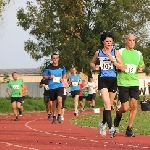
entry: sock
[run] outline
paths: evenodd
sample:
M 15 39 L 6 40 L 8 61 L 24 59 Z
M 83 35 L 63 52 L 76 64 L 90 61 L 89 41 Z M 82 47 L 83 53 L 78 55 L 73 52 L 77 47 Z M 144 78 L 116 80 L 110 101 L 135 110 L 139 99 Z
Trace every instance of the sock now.
M 53 116 L 53 118 L 56 118 L 56 116 Z
M 60 117 L 60 114 L 58 114 L 58 117 Z
M 93 109 L 95 106 L 92 106 Z
M 111 110 L 105 110 L 105 118 L 109 128 L 110 130 L 112 126 L 112 119 L 111 114 Z
M 102 123 L 105 124 L 106 122 L 105 113 L 105 109 L 104 107 L 103 114 L 103 118 Z

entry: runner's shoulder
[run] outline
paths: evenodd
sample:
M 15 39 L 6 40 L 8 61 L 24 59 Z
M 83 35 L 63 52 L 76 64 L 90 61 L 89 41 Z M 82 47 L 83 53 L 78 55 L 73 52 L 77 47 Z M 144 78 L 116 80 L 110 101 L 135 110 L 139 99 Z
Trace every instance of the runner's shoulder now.
M 58 64 L 58 66 L 53 66 L 55 65 L 51 64 L 46 68 L 49 69 L 53 70 L 56 69 L 64 69 L 65 68 L 62 64 Z

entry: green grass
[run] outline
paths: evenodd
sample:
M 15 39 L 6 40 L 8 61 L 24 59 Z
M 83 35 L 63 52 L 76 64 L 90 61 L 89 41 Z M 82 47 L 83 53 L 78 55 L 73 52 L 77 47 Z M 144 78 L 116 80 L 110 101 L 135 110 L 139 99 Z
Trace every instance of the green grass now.
M 24 111 L 27 112 L 41 111 L 45 111 L 45 105 L 43 99 L 44 98 L 33 98 L 27 97 L 25 100 L 24 107 Z M 12 113 L 11 103 L 9 98 L 0 98 L 0 113 Z M 73 101 L 71 97 L 67 97 L 65 104 L 65 108 L 68 110 L 70 110 L 74 108 Z M 102 107 L 103 105 L 103 103 L 100 97 L 99 96 L 96 100 L 96 106 L 98 107 Z M 86 101 L 85 105 L 86 103 L 86 108 L 89 108 L 90 107 L 88 103 Z
M 133 129 L 136 134 L 149 135 L 150 135 L 150 111 L 146 112 L 140 111 L 138 111 L 134 124 Z M 102 113 L 100 114 L 96 114 L 80 116 L 74 118 L 69 121 L 72 123 L 78 125 L 92 127 L 99 128 L 98 124 L 101 119 L 102 121 Z M 123 117 L 120 124 L 119 129 L 120 132 L 125 132 L 126 128 L 128 124 L 128 117 L 129 113 L 124 113 Z M 115 116 L 115 115 L 114 111 L 112 114 L 113 120 Z

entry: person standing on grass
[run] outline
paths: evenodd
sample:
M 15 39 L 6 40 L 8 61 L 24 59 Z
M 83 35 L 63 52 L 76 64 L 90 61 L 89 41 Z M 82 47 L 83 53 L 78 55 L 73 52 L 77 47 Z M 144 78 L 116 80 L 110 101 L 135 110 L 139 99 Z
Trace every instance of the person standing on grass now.
M 27 86 L 24 84 L 22 88 L 22 94 L 21 92 L 22 96 L 21 107 L 21 112 L 19 108 L 19 116 L 22 116 L 22 113 L 24 109 L 23 105 L 24 103 L 25 98 L 27 94 L 28 90 Z M 22 81 L 23 83 L 23 79 L 19 79 Z
M 39 88 L 42 88 L 43 86 L 44 90 L 44 94 L 43 92 L 44 97 L 44 101 L 46 109 L 47 115 L 48 115 L 47 118 L 50 119 L 52 118 L 52 102 L 50 100 L 49 92 L 48 81 L 49 83 L 48 79 L 44 79 L 44 75 L 43 78 L 40 83 Z
M 7 92 L 10 97 L 11 95 L 11 101 L 13 112 L 15 116 L 15 117 L 14 121 L 18 121 L 18 116 L 17 107 L 19 110 L 21 116 L 22 114 L 21 106 L 22 98 L 22 89 L 24 84 L 23 83 L 20 79 L 16 79 L 18 78 L 18 76 L 16 72 L 13 72 L 12 75 L 13 80 L 10 80 L 8 84 L 8 88 L 6 89 L 6 93 Z
M 114 37 L 112 33 L 110 32 L 103 32 L 103 33 L 100 38 L 101 46 L 102 44 L 102 49 L 100 49 L 97 51 L 96 51 L 94 56 L 90 63 L 90 66 L 95 70 L 101 70 L 99 71 L 98 82 L 98 88 L 100 91 L 102 98 L 104 102 L 103 120 L 100 123 L 100 132 L 102 136 L 106 136 L 106 122 L 108 125 L 109 129 L 109 133 L 110 137 L 114 137 L 116 132 L 115 128 L 112 127 L 111 107 L 111 99 L 114 99 L 116 91 L 117 91 L 117 78 L 116 67 L 120 69 L 123 66 L 120 54 L 119 53 L 119 52 L 112 47 L 114 39 Z M 100 65 L 95 65 L 95 64 L 98 58 L 100 62 Z
M 64 121 L 65 105 L 65 103 L 67 95 L 66 89 L 69 87 L 67 80 L 68 79 L 64 79 L 63 83 L 62 81 L 64 89 L 64 93 L 62 98 L 62 102 L 61 115 L 61 120 Z
M 77 74 L 77 70 L 76 67 L 72 67 L 74 68 L 71 68 L 71 74 L 68 78 L 68 83 L 70 84 L 72 99 L 73 97 L 75 111 L 74 112 L 74 116 L 78 116 L 78 102 L 80 91 L 80 86 L 79 85 L 81 81 L 81 78 L 79 74 Z
M 145 67 L 144 60 L 143 62 L 143 57 L 141 52 L 134 49 L 135 45 L 135 37 L 133 34 L 129 34 L 126 36 L 125 43 L 125 48 L 120 49 L 119 51 L 122 58 L 123 62 L 125 65 L 124 70 L 119 71 L 117 77 L 117 81 L 119 93 L 119 99 L 121 103 L 121 108 L 120 106 L 119 111 L 116 112 L 116 116 L 114 120 L 114 125 L 115 127 L 119 127 L 119 124 L 121 120 L 122 116 L 122 114 L 128 111 L 130 112 L 129 116 L 129 120 L 128 127 L 127 127 L 125 135 L 129 137 L 131 137 L 135 136 L 132 129 L 135 118 L 137 112 L 137 108 L 139 96 L 139 85 L 138 72 L 142 72 Z M 130 97 L 130 102 L 129 100 Z
M 50 93 L 50 99 L 52 102 L 52 109 L 53 117 L 52 124 L 56 124 L 56 122 L 58 119 L 59 124 L 60 123 L 62 122 L 61 117 L 62 100 L 63 94 L 64 94 L 64 90 L 63 83 L 62 83 L 66 77 L 66 70 L 64 66 L 60 64 L 59 63 L 59 58 L 58 54 L 54 53 L 51 55 L 52 63 L 53 64 L 51 64 L 45 69 L 43 75 L 44 73 L 44 78 L 47 79 L 48 79 L 48 86 L 50 90 L 49 95 Z M 56 115 L 57 116 L 57 120 L 56 117 Z

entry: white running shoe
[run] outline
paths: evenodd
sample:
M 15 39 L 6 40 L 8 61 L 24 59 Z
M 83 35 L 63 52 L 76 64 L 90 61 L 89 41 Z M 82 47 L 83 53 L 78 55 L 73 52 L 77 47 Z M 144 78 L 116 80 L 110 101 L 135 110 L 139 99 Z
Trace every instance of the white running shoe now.
M 113 127 L 112 126 L 110 130 L 109 128 L 109 134 L 111 138 L 115 137 L 116 131 L 117 130 Z
M 74 116 L 78 116 L 78 111 L 77 109 L 74 113 Z
M 64 116 L 61 116 L 61 120 L 64 121 Z
M 99 123 L 100 131 L 101 136 L 106 136 L 106 124 L 103 124 L 101 120 Z

